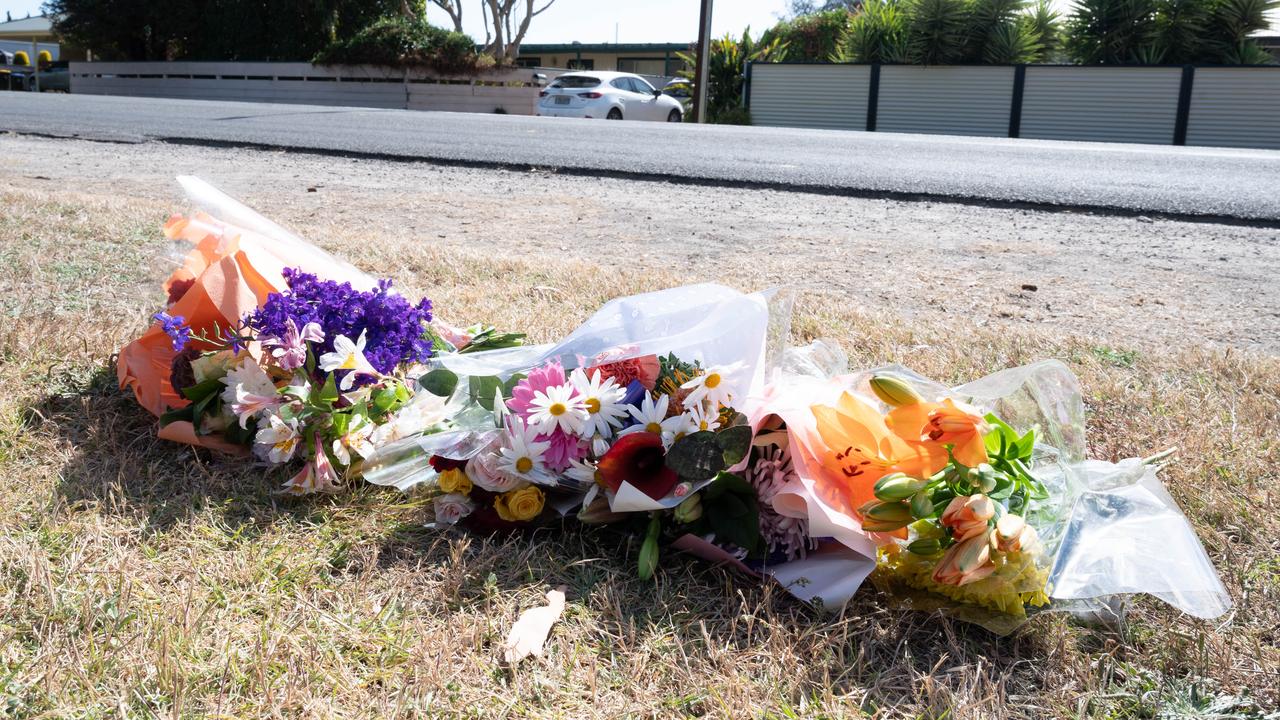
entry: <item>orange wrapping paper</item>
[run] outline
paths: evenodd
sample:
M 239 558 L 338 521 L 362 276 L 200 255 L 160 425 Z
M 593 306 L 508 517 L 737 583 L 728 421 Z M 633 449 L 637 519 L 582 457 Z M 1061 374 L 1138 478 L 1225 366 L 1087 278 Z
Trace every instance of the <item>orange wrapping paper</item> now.
M 166 311 L 172 316 L 183 316 L 195 337 L 205 333 L 212 338 L 218 330 L 235 327 L 241 318 L 264 303 L 269 295 L 288 288 L 283 275 L 284 268 L 295 268 L 327 278 L 363 286 L 372 284 L 367 275 L 292 236 L 272 237 L 223 222 L 201 212 L 189 218 L 174 216 L 163 226 L 167 238 L 186 240 L 194 245 L 182 264 L 163 285 L 167 293 L 179 282 L 192 284 Z M 189 403 L 170 384 L 171 365 L 175 355 L 171 341 L 157 320 L 139 338 L 121 349 L 116 367 L 121 389 L 131 388 L 140 404 L 156 416 Z M 243 448 L 211 435 L 198 435 L 190 422 L 172 422 L 159 430 L 160 438 L 231 452 L 243 452 Z M 201 341 L 193 339 L 193 346 L 203 350 Z

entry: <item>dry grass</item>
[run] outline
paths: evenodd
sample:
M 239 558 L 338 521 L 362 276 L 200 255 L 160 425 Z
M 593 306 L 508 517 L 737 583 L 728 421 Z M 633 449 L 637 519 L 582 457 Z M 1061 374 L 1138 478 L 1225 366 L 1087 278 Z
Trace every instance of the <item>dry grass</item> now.
M 1274 358 L 1192 348 L 1142 349 L 1098 347 L 1083 339 L 1004 333 L 953 322 L 901 326 L 887 309 L 880 318 L 850 313 L 808 295 L 797 312 L 796 337 L 838 337 L 856 366 L 897 360 L 941 379 L 957 381 L 1043 357 L 1062 357 L 1080 375 L 1090 399 L 1093 454 L 1118 459 L 1176 443 L 1184 454 L 1164 479 L 1200 534 L 1237 605 L 1218 625 L 1194 621 L 1149 598 L 1135 601 L 1124 628 L 1086 627 L 1057 614 L 1040 617 L 1006 640 L 943 618 L 885 607 L 885 598 L 867 587 L 836 617 L 817 614 L 778 590 L 690 560 L 670 558 L 653 583 L 632 578 L 632 549 L 608 530 L 578 529 L 491 540 L 424 531 L 419 501 L 366 486 L 337 497 L 287 501 L 273 497 L 262 473 L 154 439 L 153 421 L 115 388 L 111 354 L 140 329 L 159 297 L 148 262 L 165 248 L 155 229 L 169 207 L 72 197 L 60 202 L 12 189 L 0 194 L 0 383 L 0 654 L 0 717 L 354 717 L 431 716 L 490 717 L 1153 717 L 1238 695 L 1234 718 L 1280 704 L 1280 525 L 1275 468 L 1280 465 L 1280 363 Z M 550 338 L 569 330 L 608 297 L 679 283 L 673 274 L 603 273 L 588 263 L 553 267 L 400 243 L 370 247 L 356 226 L 332 228 L 326 244 L 372 272 L 400 279 L 410 296 L 426 291 L 450 320 L 483 319 Z M 569 605 L 543 660 L 504 670 L 494 648 L 516 615 L 557 583 L 569 586 Z

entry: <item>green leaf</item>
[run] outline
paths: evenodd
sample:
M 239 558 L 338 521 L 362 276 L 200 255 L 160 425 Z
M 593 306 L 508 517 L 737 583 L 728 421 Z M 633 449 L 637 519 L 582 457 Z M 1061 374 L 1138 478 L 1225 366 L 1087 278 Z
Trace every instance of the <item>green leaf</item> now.
M 725 428 L 716 433 L 716 439 L 723 453 L 723 459 L 726 467 L 731 467 L 742 461 L 750 450 L 751 442 L 753 435 L 750 427 L 745 425 L 738 425 Z
M 161 427 L 163 427 L 174 422 L 183 421 L 189 422 L 193 420 L 193 413 L 194 405 L 189 404 L 181 408 L 168 410 L 160 416 L 159 422 Z
M 318 401 L 327 404 L 332 404 L 340 397 L 334 373 L 330 372 L 327 376 L 324 384 L 318 396 Z
M 480 405 L 486 410 L 493 411 L 495 393 L 502 388 L 502 382 L 495 376 L 472 376 L 468 378 L 470 395 L 472 400 Z
M 695 481 L 706 479 L 714 476 L 726 467 L 725 454 L 718 441 L 715 433 L 707 431 L 700 431 L 685 436 L 674 443 L 668 452 L 666 458 L 666 465 L 677 473 L 680 477 Z
M 651 515 L 650 523 L 637 560 L 637 575 L 642 580 L 647 580 L 652 577 L 657 567 L 659 554 L 658 540 L 661 529 L 661 514 L 656 512 Z
M 375 412 L 380 413 L 387 413 L 397 401 L 395 390 L 390 388 L 381 388 L 373 393 L 372 399 Z
M 337 436 L 341 436 L 346 435 L 351 421 L 351 415 L 348 413 L 337 413 L 332 416 L 332 429 Z
M 181 391 L 182 395 L 193 402 L 203 400 L 211 395 L 220 393 L 222 389 L 226 387 L 220 378 L 214 378 L 202 382 L 184 389 Z
M 742 477 L 734 473 L 722 471 L 718 473 L 711 484 L 703 490 L 704 500 L 717 498 L 726 493 L 733 493 L 755 497 L 755 488 Z
M 1020 438 L 1018 443 L 1021 451 L 1017 457 L 1021 460 L 1026 460 L 1030 459 L 1033 453 L 1036 438 L 1034 429 L 1032 429 Z
M 432 370 L 419 378 L 418 383 L 423 390 L 437 396 L 444 397 L 450 397 L 455 391 L 459 381 L 458 376 L 446 368 L 441 367 Z

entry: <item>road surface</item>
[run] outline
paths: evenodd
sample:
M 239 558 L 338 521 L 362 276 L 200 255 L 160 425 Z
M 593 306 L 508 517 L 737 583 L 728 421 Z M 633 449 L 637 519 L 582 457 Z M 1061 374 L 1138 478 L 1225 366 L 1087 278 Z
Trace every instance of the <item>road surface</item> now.
M 1280 152 L 1274 151 L 1000 139 L 774 128 L 595 122 L 553 118 L 162 99 L 16 93 L 0 95 L 0 131 L 135 142 L 150 140 L 213 145 L 280 148 L 384 159 L 424 160 L 475 166 L 554 169 L 563 173 L 664 179 L 715 185 L 793 189 L 842 195 L 902 199 L 927 198 L 1008 206 L 1056 207 L 1190 218 L 1233 219 L 1280 226 Z

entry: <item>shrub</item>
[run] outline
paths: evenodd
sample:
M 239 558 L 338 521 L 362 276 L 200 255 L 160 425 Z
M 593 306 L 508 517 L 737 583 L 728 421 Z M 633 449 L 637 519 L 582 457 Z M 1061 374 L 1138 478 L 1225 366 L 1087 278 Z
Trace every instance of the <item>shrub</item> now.
M 882 62 L 886 63 L 909 62 L 911 54 L 908 12 L 903 4 L 895 0 L 867 0 L 858 14 L 851 20 L 842 45 L 844 59 L 856 62 Z
M 846 9 L 836 9 L 800 16 L 777 24 L 764 33 L 760 40 L 763 45 L 777 40 L 783 48 L 778 59 L 789 61 L 824 62 L 839 60 L 841 41 L 848 29 L 853 13 Z
M 710 47 L 711 53 L 708 64 L 706 118 L 708 122 L 720 124 L 750 124 L 750 119 L 741 105 L 746 63 L 754 61 L 767 62 L 780 58 L 782 45 L 777 38 L 767 41 L 763 37 L 758 41 L 751 39 L 749 27 L 738 40 L 727 34 L 722 38 L 712 40 Z M 689 68 L 697 65 L 696 53 L 690 52 L 677 54 Z M 692 80 L 694 72 L 682 69 L 681 76 Z
M 317 64 L 363 64 L 393 67 L 424 67 L 447 73 L 463 73 L 474 72 L 482 65 L 473 40 L 463 33 L 448 31 L 428 24 L 422 20 L 398 16 L 379 19 L 347 40 L 336 41 L 317 54 L 313 60 Z

